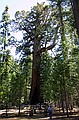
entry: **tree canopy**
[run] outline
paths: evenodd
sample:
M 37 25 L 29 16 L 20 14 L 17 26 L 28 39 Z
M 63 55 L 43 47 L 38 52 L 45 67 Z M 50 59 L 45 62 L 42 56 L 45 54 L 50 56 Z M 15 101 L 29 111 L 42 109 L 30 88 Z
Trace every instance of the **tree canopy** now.
M 79 106 L 79 89 L 78 91 L 79 83 L 79 47 L 78 36 L 79 38 L 78 29 L 79 29 L 78 24 L 78 17 L 77 13 L 78 11 L 78 7 L 74 0 L 50 0 L 50 4 L 46 6 L 43 2 L 42 4 L 37 3 L 37 5 L 33 7 L 30 11 L 16 11 L 14 20 L 11 20 L 9 15 L 8 12 L 8 6 L 6 6 L 4 11 L 2 14 L 2 19 L 0 22 L 0 77 L 0 105 L 1 107 L 5 106 L 6 108 L 6 116 L 7 114 L 7 110 L 10 105 L 13 106 L 15 105 L 19 107 L 19 115 L 20 113 L 20 107 L 22 103 L 27 104 L 28 102 L 33 105 L 34 104 L 41 103 L 45 101 L 50 101 L 57 102 L 59 106 L 61 106 L 64 113 L 66 108 L 67 115 L 68 117 L 68 109 L 73 107 L 74 105 L 75 104 Z M 18 60 L 14 60 L 14 59 L 10 54 L 10 48 L 9 50 L 10 45 L 15 46 L 16 46 L 16 52 L 20 54 L 19 58 Z M 11 32 L 17 32 L 18 35 L 18 31 L 21 31 L 23 37 L 19 42 L 15 37 L 17 36 L 12 36 Z

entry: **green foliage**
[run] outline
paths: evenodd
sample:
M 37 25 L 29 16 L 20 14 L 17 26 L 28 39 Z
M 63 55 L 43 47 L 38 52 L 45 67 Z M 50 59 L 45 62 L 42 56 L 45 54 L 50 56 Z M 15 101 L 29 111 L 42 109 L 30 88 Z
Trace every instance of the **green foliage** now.
M 4 62 L 5 58 L 6 53 L 7 55 L 8 47 L 10 44 L 9 45 L 10 32 L 9 27 L 10 29 L 10 17 L 8 13 L 8 6 L 6 6 L 4 12 L 2 14 L 2 19 L 0 23 L 0 45 L 1 49 L 0 50 L 2 55 L 2 59 Z
M 73 14 L 71 9 L 71 5 L 68 0 L 67 1 L 63 0 L 49 0 L 51 1 L 51 5 L 38 4 L 32 8 L 30 12 L 21 11 L 17 11 L 15 15 L 15 20 L 11 21 L 13 22 L 14 29 L 21 31 L 22 31 L 23 35 L 23 39 L 22 40 L 18 42 L 17 52 L 20 52 L 21 54 L 19 62 L 14 60 L 10 55 L 10 50 L 9 52 L 8 47 L 10 43 L 11 38 L 11 34 L 9 30 L 10 21 L 10 17 L 8 13 L 8 6 L 6 6 L 4 11 L 2 15 L 2 19 L 0 25 L 0 78 L 0 106 L 4 104 L 5 105 L 15 105 L 20 106 L 18 105 L 22 103 L 26 103 L 29 99 L 29 95 L 30 91 L 32 76 L 32 62 L 37 66 L 39 65 L 35 64 L 39 62 L 40 72 L 40 82 L 41 98 L 44 100 L 51 100 L 58 101 L 66 103 L 66 100 L 73 99 L 73 102 L 79 100 L 79 89 L 78 91 L 79 85 L 79 50 L 78 37 L 76 33 L 74 22 Z M 53 42 L 57 43 L 57 45 L 54 50 L 55 54 L 55 58 L 48 53 L 47 48 L 49 45 L 53 44 Z M 41 61 L 37 59 L 34 61 L 32 54 L 36 57 L 39 53 L 41 57 Z M 59 27 L 56 40 L 55 42 L 54 38 L 58 24 L 60 26 Z M 41 51 L 45 49 L 45 51 L 41 52 Z
M 22 59 L 24 55 L 25 58 L 25 56 L 30 54 L 32 53 L 34 48 L 34 44 L 35 40 L 39 41 L 40 42 L 38 47 L 37 47 L 39 51 L 40 48 L 47 47 L 49 43 L 49 46 L 51 42 L 51 45 L 54 41 L 54 37 L 58 23 L 58 21 L 55 15 L 54 17 L 53 15 L 56 11 L 52 11 L 52 8 L 51 7 L 47 5 L 41 4 L 38 3 L 36 7 L 35 5 L 31 10 L 31 12 L 19 11 L 17 11 L 15 15 L 15 19 L 16 29 L 22 30 L 23 32 L 23 40 L 21 42 L 23 43 L 19 46 L 18 46 L 17 50 L 20 51 L 21 51 L 22 56 L 23 54 Z M 52 15 L 53 17 L 51 17 Z
M 52 73 L 53 61 L 52 57 L 47 53 L 49 52 L 44 52 L 46 53 L 42 54 L 41 59 L 40 69 L 41 73 L 40 71 L 41 86 L 41 95 L 43 96 L 43 100 L 50 100 L 51 99 L 52 101 L 53 95 L 52 97 L 53 92 L 53 88 L 52 90 L 53 84 L 53 78 Z

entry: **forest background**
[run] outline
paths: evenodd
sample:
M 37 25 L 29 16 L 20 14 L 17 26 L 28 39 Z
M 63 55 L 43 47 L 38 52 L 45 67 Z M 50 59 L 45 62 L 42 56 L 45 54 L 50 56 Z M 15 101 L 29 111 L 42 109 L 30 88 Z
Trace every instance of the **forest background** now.
M 45 101 L 49 101 L 54 103 L 58 105 L 59 108 L 62 108 L 63 113 L 66 111 L 68 117 L 68 111 L 69 109 L 73 109 L 74 106 L 79 106 L 79 51 L 79 24 L 78 20 L 79 16 L 78 14 L 79 8 L 78 4 L 79 5 L 78 1 L 72 0 L 66 0 L 68 1 L 62 0 L 50 0 L 50 4 L 46 6 L 43 2 L 42 4 L 37 3 L 37 5 L 33 7 L 32 7 L 30 11 L 20 10 L 22 11 L 16 11 L 15 16 L 12 20 L 8 12 L 9 8 L 7 5 L 2 13 L 2 17 L 0 21 L 0 108 L 6 108 L 6 116 L 7 114 L 7 109 L 13 106 L 18 106 L 19 110 L 19 115 L 20 113 L 20 108 L 22 104 L 28 104 L 34 105 L 38 103 L 44 103 Z M 19 59 L 14 59 L 11 55 L 9 50 L 13 47 L 17 48 L 16 49 L 16 54 L 20 53 Z M 14 35 L 12 34 L 17 33 L 18 36 L 18 32 L 21 32 L 22 38 L 18 41 Z M 47 51 L 51 51 L 51 55 L 49 52 Z

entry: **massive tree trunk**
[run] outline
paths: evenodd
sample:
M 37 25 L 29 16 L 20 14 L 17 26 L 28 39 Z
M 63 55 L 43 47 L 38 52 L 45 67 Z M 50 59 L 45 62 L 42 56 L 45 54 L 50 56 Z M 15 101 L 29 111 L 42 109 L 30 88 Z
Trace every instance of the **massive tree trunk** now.
M 70 0 L 72 5 L 73 15 L 74 15 L 75 23 L 77 31 L 77 32 L 79 38 L 79 0 Z
M 35 104 L 40 102 L 40 51 L 39 53 L 37 52 L 39 48 L 40 44 L 40 41 L 39 40 L 35 38 L 34 42 L 34 46 L 33 57 L 32 72 L 32 81 L 31 85 L 30 98 L 30 104 Z
M 31 84 L 30 99 L 30 104 L 35 104 L 41 102 L 40 89 L 40 64 L 41 56 L 42 52 L 46 52 L 44 51 L 52 49 L 54 48 L 56 44 L 57 34 L 59 26 L 57 26 L 56 31 L 54 38 L 53 43 L 47 47 L 40 48 L 40 39 L 39 41 L 38 37 L 35 37 L 34 41 L 33 52 L 33 57 L 32 72 L 32 80 Z

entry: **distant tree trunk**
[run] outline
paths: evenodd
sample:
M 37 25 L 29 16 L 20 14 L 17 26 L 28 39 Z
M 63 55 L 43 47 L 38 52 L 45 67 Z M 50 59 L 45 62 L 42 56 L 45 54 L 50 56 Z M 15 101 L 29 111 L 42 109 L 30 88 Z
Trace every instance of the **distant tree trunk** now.
M 60 15 L 60 25 L 61 25 L 61 42 L 62 42 L 62 47 L 63 47 L 64 36 L 66 35 L 64 34 L 64 23 L 63 23 L 63 16 L 62 16 L 62 11 L 61 11 L 61 2 L 59 2 L 58 7 L 59 7 L 59 15 Z M 62 78 L 61 83 L 60 83 L 60 90 L 61 90 L 61 104 L 62 104 L 62 110 L 63 110 L 63 114 L 65 111 L 64 111 L 64 88 L 62 86 L 63 85 L 64 78 Z M 62 54 L 64 54 L 63 49 L 62 49 Z M 64 76 L 63 77 L 64 77 Z
M 68 106 L 69 110 L 73 110 L 73 99 L 72 95 L 68 94 Z
M 73 15 L 74 15 L 75 23 L 77 31 L 77 32 L 79 38 L 79 0 L 70 0 L 72 5 Z
M 61 32 L 62 52 L 64 58 L 64 63 L 66 61 L 67 58 L 67 50 L 65 49 L 66 48 L 66 45 L 64 43 L 65 40 L 67 40 L 65 39 L 65 30 L 64 30 L 63 14 L 62 13 L 61 1 L 59 2 L 58 7 L 59 7 L 59 15 L 60 15 L 60 25 L 61 25 L 61 29 L 60 32 Z M 65 79 L 66 74 L 65 71 L 63 71 L 62 85 L 64 86 L 62 88 L 61 90 L 63 90 L 61 91 L 62 108 L 64 113 L 64 108 L 63 107 L 65 106 L 63 104 L 65 102 L 65 105 L 66 105 L 66 113 L 67 113 L 67 117 L 69 117 L 69 114 L 68 114 L 68 101 L 67 102 L 66 79 Z M 63 103 L 63 99 L 65 100 Z M 65 97 L 63 98 L 63 97 Z M 64 69 L 63 69 L 64 70 Z M 62 92 L 63 91 L 63 92 Z
M 6 116 L 8 116 L 7 109 L 8 111 L 8 106 L 6 102 Z
M 63 113 L 65 112 L 64 109 L 64 93 L 63 86 L 63 82 L 61 78 L 60 85 L 60 98 L 61 106 Z
M 18 115 L 20 116 L 20 99 L 19 102 L 19 111 Z
M 31 85 L 30 98 L 30 104 L 35 104 L 40 102 L 40 53 L 37 52 L 40 46 L 40 41 L 39 40 L 35 38 L 34 42 L 34 46 L 33 57 L 32 72 L 32 81 Z
M 60 112 L 61 105 L 60 104 L 60 99 L 58 99 L 58 103 L 59 111 Z
M 63 114 L 65 112 L 64 109 L 64 99 L 63 96 L 64 98 L 63 93 L 61 90 L 61 103 Z
M 78 95 L 77 101 L 76 104 L 79 108 L 79 84 L 76 88 Z
M 67 94 L 66 89 L 65 91 L 64 89 L 65 95 L 65 99 L 66 111 L 67 117 L 69 117 L 68 109 L 68 105 Z M 65 85 L 64 88 L 65 89 Z
M 19 94 L 19 99 L 18 103 L 19 101 L 18 108 L 19 106 L 19 111 L 18 115 L 20 116 L 21 115 L 20 110 L 21 112 L 21 101 L 22 89 L 21 79 L 19 79 L 20 81 Z M 20 75 L 20 77 L 21 77 L 21 76 Z

